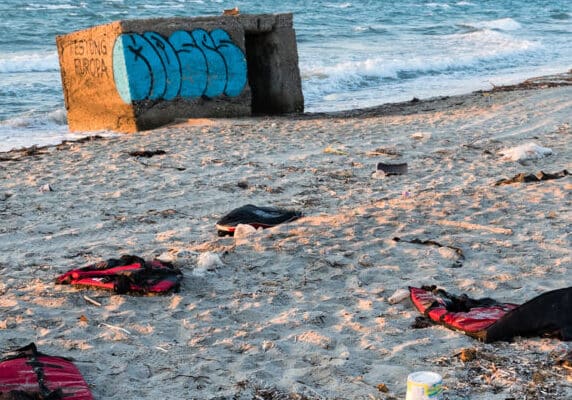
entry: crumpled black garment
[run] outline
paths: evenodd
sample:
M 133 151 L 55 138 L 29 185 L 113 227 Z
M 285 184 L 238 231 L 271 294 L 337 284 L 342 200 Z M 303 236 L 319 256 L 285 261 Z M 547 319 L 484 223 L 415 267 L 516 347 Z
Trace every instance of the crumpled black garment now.
M 412 300 L 415 305 L 424 315 L 417 318 L 411 327 L 418 329 L 427 327 L 434 323 L 442 324 L 452 329 L 458 330 L 487 343 L 498 341 L 510 341 L 517 337 L 551 337 L 566 341 L 572 341 L 572 287 L 563 288 L 544 293 L 520 305 L 509 303 L 501 303 L 494 299 L 488 297 L 477 299 L 473 299 L 464 294 L 456 295 L 448 292 L 433 285 L 419 288 L 409 288 L 416 292 L 415 299 L 412 292 Z M 495 312 L 499 306 L 509 306 L 504 313 Z M 418 292 L 431 293 L 433 297 L 420 296 Z M 481 323 L 485 323 L 481 328 L 474 328 Z M 487 325 L 487 320 L 491 322 Z
M 527 337 L 542 336 L 556 337 L 564 341 L 572 341 L 572 287 L 559 289 L 544 293 L 532 299 L 509 312 L 495 323 L 486 329 L 486 333 L 485 342 L 504 341 L 508 341 L 517 336 Z
M 536 182 L 554 179 L 559 179 L 571 174 L 565 169 L 555 173 L 546 173 L 542 171 L 535 174 L 528 174 L 520 173 L 509 179 L 502 179 L 496 182 L 495 186 L 510 184 L 515 183 L 521 183 Z

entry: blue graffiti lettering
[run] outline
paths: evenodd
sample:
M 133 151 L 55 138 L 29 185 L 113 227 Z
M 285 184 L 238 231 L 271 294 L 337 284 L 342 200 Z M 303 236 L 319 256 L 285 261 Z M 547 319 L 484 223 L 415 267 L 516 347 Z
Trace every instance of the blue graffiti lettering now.
M 247 83 L 247 67 L 245 55 L 241 49 L 235 45 L 227 32 L 221 29 L 214 30 L 210 33 L 202 29 L 196 29 L 190 32 L 184 31 L 176 31 L 167 39 L 155 32 L 147 32 L 143 34 L 131 33 L 122 34 L 116 40 L 113 51 L 113 68 L 116 87 L 120 96 L 126 103 L 147 99 L 156 100 L 160 99 L 171 100 L 178 96 L 185 98 L 196 98 L 201 96 L 214 97 L 223 95 L 235 97 L 241 94 Z
M 176 97 L 179 93 L 181 81 L 181 69 L 179 60 L 172 45 L 160 35 L 154 32 L 146 32 L 143 36 L 150 42 L 159 56 L 162 65 L 165 72 L 165 90 L 161 97 L 166 100 L 171 100 Z
M 170 36 L 169 41 L 175 49 L 180 62 L 181 70 L 181 83 L 180 96 L 184 98 L 193 98 L 200 97 L 205 91 L 207 83 L 207 66 L 205 57 L 203 53 L 196 44 L 190 33 L 183 31 L 176 31 Z
M 227 79 L 225 62 L 221 54 L 217 51 L 213 41 L 209 34 L 205 30 L 197 29 L 192 32 L 191 34 L 198 46 L 202 50 L 207 62 L 207 86 L 204 95 L 208 97 L 215 97 L 223 94 Z
M 216 46 L 217 51 L 222 55 L 225 62 L 226 72 L 227 78 L 224 92 L 227 96 L 234 97 L 240 94 L 246 84 L 247 78 L 246 64 L 243 52 L 237 47 L 233 43 L 227 32 L 221 29 L 217 29 L 209 33 Z

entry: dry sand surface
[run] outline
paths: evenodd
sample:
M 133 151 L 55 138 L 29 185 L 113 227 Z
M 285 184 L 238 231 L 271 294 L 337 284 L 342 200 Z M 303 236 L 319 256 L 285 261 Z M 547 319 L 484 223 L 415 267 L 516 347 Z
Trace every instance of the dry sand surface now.
M 5 350 L 35 342 L 44 353 L 72 357 L 98 399 L 388 399 L 405 397 L 407 374 L 419 370 L 432 370 L 443 375 L 446 399 L 561 399 L 572 396 L 572 375 L 556 361 L 572 348 L 570 343 L 544 338 L 518 339 L 511 343 L 484 344 L 441 326 L 418 329 L 410 328 L 418 314 L 408 299 L 392 305 L 388 300 L 397 290 L 432 283 L 454 293 L 520 303 L 546 291 L 567 286 L 572 282 L 571 204 L 572 182 L 570 178 L 495 186 L 496 181 L 522 173 L 572 171 L 572 86 L 544 83 L 342 113 L 291 117 L 191 121 L 148 132 L 0 154 L 0 345 Z M 165 296 L 139 297 L 53 284 L 54 278 L 64 271 L 125 254 L 172 260 L 185 273 L 181 292 Z M 241 238 L 217 238 L 214 223 L 229 210 L 248 203 L 292 208 L 304 212 L 302 219 Z M 530 143 L 552 149 L 552 154 L 519 163 L 502 156 L 502 150 Z M 407 175 L 372 176 L 378 162 L 408 163 Z M 165 151 L 150 158 L 129 156 L 130 151 Z M 220 257 L 221 263 L 203 265 L 198 261 L 208 255 Z M 460 358 L 463 349 L 476 349 L 475 358 Z M 442 246 L 414 243 L 426 240 L 437 242 Z M 85 295 L 102 305 L 86 302 Z M 54 191 L 40 190 L 48 184 Z

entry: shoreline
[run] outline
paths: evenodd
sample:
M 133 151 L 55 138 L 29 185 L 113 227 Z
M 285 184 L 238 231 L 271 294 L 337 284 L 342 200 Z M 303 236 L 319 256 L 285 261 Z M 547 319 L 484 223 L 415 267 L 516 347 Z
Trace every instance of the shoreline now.
M 431 105 L 443 102 L 451 102 L 454 106 L 465 99 L 480 95 L 487 95 L 499 92 L 527 90 L 539 90 L 547 88 L 567 86 L 572 85 L 572 70 L 557 74 L 529 78 L 519 83 L 510 85 L 495 85 L 489 90 L 481 90 L 459 95 L 445 96 L 437 96 L 425 99 L 417 99 L 415 96 L 412 100 L 394 103 L 384 103 L 377 106 L 327 112 L 305 112 L 301 114 L 292 114 L 277 116 L 252 116 L 243 118 L 293 118 L 298 119 L 311 118 L 344 118 L 378 116 L 385 116 L 395 114 L 414 113 L 434 110 Z M 41 146 L 35 145 L 16 148 L 6 151 L 0 151 L 0 155 L 10 153 L 24 153 L 24 155 L 31 155 L 38 151 L 67 144 L 72 142 L 81 143 L 88 141 L 104 139 L 107 137 L 96 134 L 92 135 L 87 135 L 76 140 L 63 140 L 61 143 Z M 164 126 L 159 129 L 180 124 L 184 119 Z M 206 119 L 198 118 L 198 123 Z M 0 156 L 0 163 L 4 159 Z M 116 133 L 121 135 L 124 133 Z
M 572 375 L 556 361 L 572 349 L 572 344 L 542 337 L 487 344 L 440 326 L 412 329 L 417 313 L 409 300 L 394 303 L 388 299 L 408 286 L 437 285 L 453 293 L 519 303 L 547 291 L 570 285 L 572 257 L 570 230 L 572 183 L 569 178 L 495 186 L 496 181 L 524 173 L 572 171 L 572 72 L 557 79 L 535 78 L 511 87 L 344 112 L 183 122 L 149 131 L 102 139 L 97 137 L 0 153 L 0 334 L 3 350 L 36 342 L 40 351 L 73 358 L 96 398 L 305 399 L 353 398 L 404 399 L 408 373 L 430 369 L 443 375 L 445 398 L 482 400 L 530 397 L 556 399 L 572 396 Z M 123 254 L 171 261 L 185 273 L 181 292 L 166 296 L 138 297 L 52 284 L 59 273 Z M 215 222 L 227 212 L 246 203 L 292 208 L 303 212 L 304 218 L 241 238 L 216 237 Z M 532 142 L 552 150 L 552 155 L 516 162 L 502 155 L 504 150 Z M 378 162 L 408 163 L 406 175 L 378 177 L 373 174 Z M 200 256 L 216 254 L 222 262 L 204 266 Z M 476 352 L 474 360 L 460 357 L 466 349 Z M 443 247 L 422 245 L 419 241 L 434 241 Z M 85 301 L 84 294 L 101 306 Z M 151 157 L 133 156 L 148 151 Z

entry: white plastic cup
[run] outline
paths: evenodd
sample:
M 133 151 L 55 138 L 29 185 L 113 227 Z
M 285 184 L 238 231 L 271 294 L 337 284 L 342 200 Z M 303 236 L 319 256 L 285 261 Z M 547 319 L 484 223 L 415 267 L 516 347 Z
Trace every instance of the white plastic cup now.
M 407 389 L 406 400 L 441 400 L 443 391 L 442 382 L 442 377 L 438 373 L 427 371 L 420 371 L 409 374 L 407 381 Z

